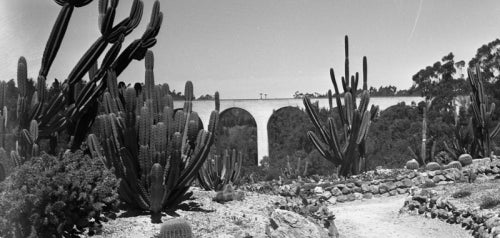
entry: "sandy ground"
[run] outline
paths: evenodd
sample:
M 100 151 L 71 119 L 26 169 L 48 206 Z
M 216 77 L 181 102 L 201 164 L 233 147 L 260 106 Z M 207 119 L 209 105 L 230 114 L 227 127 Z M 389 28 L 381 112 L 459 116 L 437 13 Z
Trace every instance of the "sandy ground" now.
M 452 225 L 436 219 L 430 219 L 416 215 L 399 214 L 400 209 L 404 203 L 405 196 L 395 196 L 393 197 L 384 197 L 374 198 L 370 200 L 357 201 L 337 204 L 333 208 L 336 218 L 335 222 L 340 234 L 340 238 L 363 238 L 368 237 L 373 238 L 377 237 L 392 238 L 399 238 L 403 237 L 408 238 L 430 238 L 434 237 L 445 238 L 459 238 L 472 237 L 467 231 L 462 229 L 459 225 Z

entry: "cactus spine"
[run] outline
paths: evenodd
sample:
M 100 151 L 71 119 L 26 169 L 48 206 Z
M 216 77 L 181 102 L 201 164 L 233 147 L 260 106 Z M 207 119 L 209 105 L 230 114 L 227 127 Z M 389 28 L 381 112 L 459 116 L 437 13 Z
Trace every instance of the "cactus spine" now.
M 356 98 L 358 94 L 358 88 L 359 74 L 350 75 L 349 70 L 348 37 L 346 35 L 345 40 L 345 75 L 341 79 L 342 87 L 344 91 L 344 105 L 342 105 L 340 94 L 333 69 L 330 69 L 330 75 L 334 88 L 338 112 L 344 133 L 344 142 L 342 143 L 333 117 L 328 118 L 327 127 L 320 122 L 316 111 L 308 98 L 304 97 L 304 103 L 306 111 L 314 125 L 319 133 L 319 137 L 315 132 L 309 131 L 308 136 L 322 156 L 336 165 L 340 165 L 340 175 L 345 176 L 352 174 L 357 174 L 361 168 L 363 161 L 366 167 L 365 157 L 366 155 L 366 138 L 370 124 L 377 114 L 378 110 L 378 106 L 372 106 L 370 110 L 367 110 L 369 102 L 369 93 L 367 90 L 367 61 L 365 56 L 363 59 L 363 89 L 361 93 L 360 106 L 356 105 Z

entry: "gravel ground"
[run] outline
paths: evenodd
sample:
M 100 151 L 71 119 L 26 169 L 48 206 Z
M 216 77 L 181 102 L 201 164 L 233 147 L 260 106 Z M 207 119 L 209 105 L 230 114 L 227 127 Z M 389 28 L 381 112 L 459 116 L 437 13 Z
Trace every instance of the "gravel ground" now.
M 333 210 L 336 216 L 335 222 L 340 234 L 340 238 L 363 238 L 367 237 L 374 238 L 378 237 L 391 238 L 399 238 L 403 237 L 408 238 L 464 238 L 472 237 L 467 231 L 462 229 L 459 225 L 453 225 L 434 219 L 429 219 L 415 215 L 400 214 L 399 211 L 402 207 L 406 196 L 395 196 L 393 197 L 381 197 L 368 200 L 349 202 L 351 203 L 343 203 L 333 206 Z

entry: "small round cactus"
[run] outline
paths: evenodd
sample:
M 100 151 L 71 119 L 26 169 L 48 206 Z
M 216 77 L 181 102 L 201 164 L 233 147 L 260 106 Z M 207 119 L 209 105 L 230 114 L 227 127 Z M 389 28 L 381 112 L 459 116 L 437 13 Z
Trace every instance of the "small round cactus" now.
M 160 238 L 192 238 L 193 236 L 191 227 L 189 223 L 183 219 L 179 218 L 176 218 L 168 220 L 162 224 L 160 231 Z
M 434 162 L 431 162 L 426 165 L 426 170 L 431 171 L 440 170 L 441 168 L 441 167 L 438 163 Z
M 415 170 L 419 168 L 419 163 L 414 159 L 407 161 L 406 166 L 406 168 L 411 170 Z
M 461 166 L 466 166 L 472 164 L 472 156 L 469 154 L 463 154 L 459 156 L 458 161 L 463 165 Z
M 451 168 L 455 168 L 459 170 L 463 169 L 462 168 L 462 164 L 458 161 L 453 161 L 451 162 L 445 166 L 446 169 Z

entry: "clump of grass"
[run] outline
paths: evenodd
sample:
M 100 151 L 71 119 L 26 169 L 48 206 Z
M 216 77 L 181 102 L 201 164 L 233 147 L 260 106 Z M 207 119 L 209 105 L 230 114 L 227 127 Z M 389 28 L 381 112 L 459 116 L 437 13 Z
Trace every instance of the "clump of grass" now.
M 455 192 L 451 195 L 454 198 L 462 198 L 467 197 L 471 195 L 471 191 L 464 189 L 460 189 L 462 190 L 459 190 Z
M 500 204 L 500 197 L 491 195 L 486 195 L 482 197 L 481 196 L 480 208 L 483 209 L 489 209 L 495 207 Z

